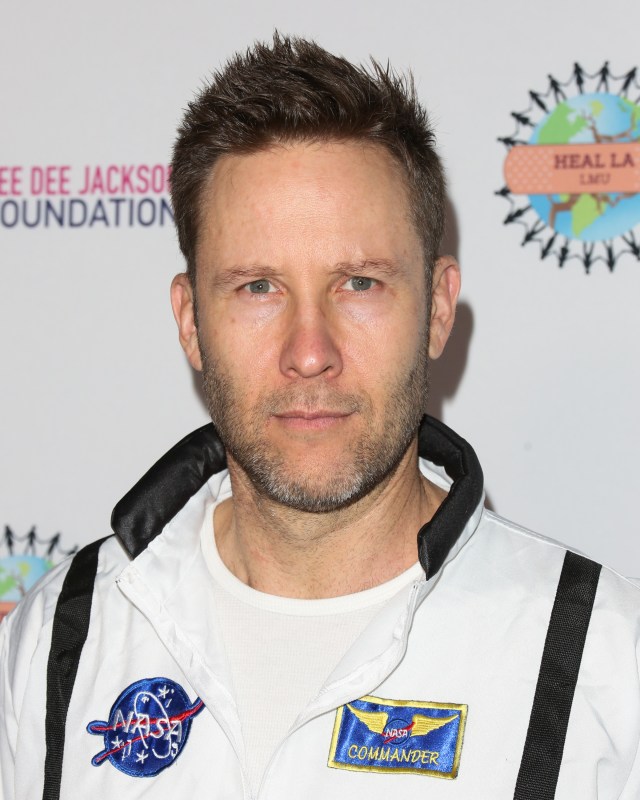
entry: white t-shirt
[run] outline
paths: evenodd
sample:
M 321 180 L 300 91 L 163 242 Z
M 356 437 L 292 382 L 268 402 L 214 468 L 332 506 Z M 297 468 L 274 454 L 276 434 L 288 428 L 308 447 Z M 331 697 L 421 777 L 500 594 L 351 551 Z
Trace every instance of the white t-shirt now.
M 419 562 L 393 579 L 376 587 L 350 595 L 318 600 L 294 599 L 267 594 L 249 587 L 233 575 L 223 563 L 216 547 L 213 526 L 213 513 L 208 513 L 202 526 L 201 539 L 204 558 L 212 577 L 216 610 L 234 689 L 235 698 L 244 738 L 246 763 L 252 795 L 257 795 L 262 777 L 274 752 L 296 720 L 299 714 L 317 694 L 329 675 L 362 632 L 386 603 L 411 584 L 425 576 Z

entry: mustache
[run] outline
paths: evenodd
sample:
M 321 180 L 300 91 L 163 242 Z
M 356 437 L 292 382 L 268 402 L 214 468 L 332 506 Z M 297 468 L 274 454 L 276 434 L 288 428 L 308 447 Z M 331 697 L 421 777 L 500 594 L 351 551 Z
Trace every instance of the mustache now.
M 360 412 L 367 409 L 371 404 L 367 397 L 360 394 L 343 392 L 334 389 L 318 388 L 287 387 L 270 393 L 260 401 L 260 412 L 269 415 L 279 415 L 294 410 L 312 413 L 317 410 L 329 411 L 341 414 L 348 414 Z

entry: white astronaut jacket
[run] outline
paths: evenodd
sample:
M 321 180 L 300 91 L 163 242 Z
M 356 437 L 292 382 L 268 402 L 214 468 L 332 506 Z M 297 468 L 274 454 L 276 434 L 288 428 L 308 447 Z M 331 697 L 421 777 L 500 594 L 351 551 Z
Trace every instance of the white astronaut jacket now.
M 426 417 L 420 433 L 421 466 L 431 480 L 451 490 L 436 515 L 418 534 L 418 550 L 426 576 L 393 599 L 367 627 L 275 750 L 257 795 L 260 800 L 424 797 L 433 800 L 638 800 L 640 796 L 640 683 L 638 665 L 640 590 L 617 574 L 496 516 L 483 508 L 482 474 L 472 449 L 444 425 Z M 0 793 L 3 800 L 94 798 L 201 798 L 239 800 L 251 797 L 246 780 L 244 746 L 199 539 L 203 519 L 228 483 L 223 449 L 211 425 L 184 439 L 151 469 L 113 511 L 114 535 L 51 571 L 0 626 Z

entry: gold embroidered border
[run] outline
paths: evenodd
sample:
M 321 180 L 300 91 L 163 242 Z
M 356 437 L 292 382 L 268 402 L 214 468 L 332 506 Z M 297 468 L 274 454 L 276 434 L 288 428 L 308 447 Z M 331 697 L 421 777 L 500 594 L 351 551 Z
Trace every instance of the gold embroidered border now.
M 327 765 L 332 768 L 353 771 L 363 771 L 381 773 L 394 773 L 419 774 L 451 780 L 455 779 L 458 773 L 465 728 L 468 706 L 464 705 L 423 701 L 395 700 L 366 695 L 358 700 L 394 707 L 411 707 L 427 709 L 438 709 L 453 710 L 461 712 L 453 764 L 451 771 L 446 773 L 435 770 L 426 770 L 413 767 L 387 767 L 366 765 L 346 764 L 335 760 L 336 748 L 344 711 L 344 705 L 337 709 L 332 736 L 329 757 Z

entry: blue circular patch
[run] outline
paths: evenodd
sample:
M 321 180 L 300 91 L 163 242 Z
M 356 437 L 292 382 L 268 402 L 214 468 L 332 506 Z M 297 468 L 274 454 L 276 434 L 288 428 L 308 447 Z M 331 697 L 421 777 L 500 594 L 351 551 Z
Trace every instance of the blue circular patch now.
M 134 777 L 152 777 L 173 764 L 186 743 L 193 718 L 204 708 L 204 704 L 198 697 L 192 705 L 183 688 L 175 682 L 163 677 L 138 680 L 126 688 L 113 704 L 107 721 L 96 720 L 87 724 L 88 733 L 104 736 L 104 748 L 92 758 L 92 764 L 97 767 L 108 760 L 119 770 Z

